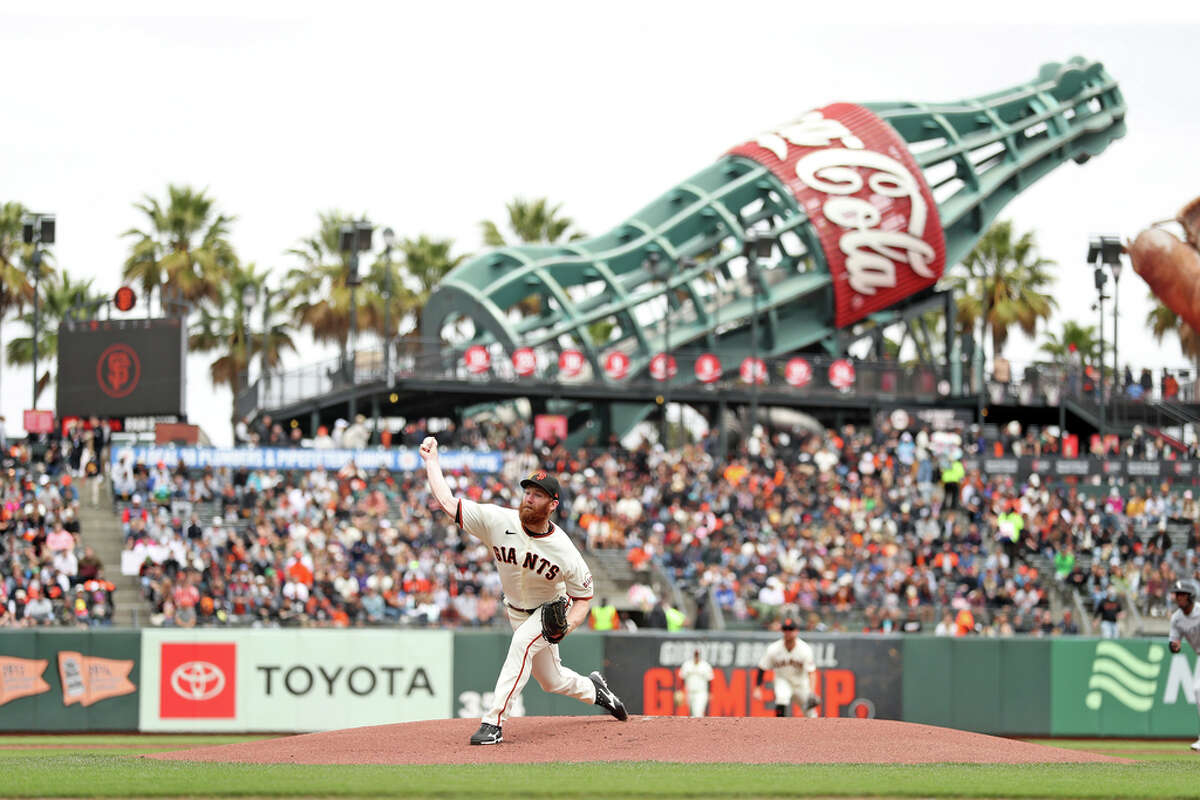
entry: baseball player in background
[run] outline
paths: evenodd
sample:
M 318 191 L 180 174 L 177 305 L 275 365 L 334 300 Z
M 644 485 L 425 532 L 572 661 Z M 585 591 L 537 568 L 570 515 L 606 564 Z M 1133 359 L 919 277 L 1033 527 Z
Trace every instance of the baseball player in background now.
M 814 690 L 816 682 L 814 657 L 811 647 L 798 637 L 796 623 L 790 618 L 784 620 L 782 626 L 783 638 L 770 644 L 765 651 L 756 671 L 753 695 L 755 700 L 762 700 L 762 684 L 765 671 L 774 670 L 773 688 L 776 716 L 782 717 L 787 715 L 787 711 L 793 696 L 804 710 L 804 715 L 815 717 L 820 701 Z
M 691 717 L 705 717 L 709 695 L 710 684 L 713 678 L 713 669 L 706 661 L 702 659 L 700 649 L 695 649 L 693 659 L 684 662 L 679 669 L 677 674 L 683 682 Z
M 524 492 L 519 510 L 454 497 L 440 467 L 437 440 L 426 436 L 420 447 L 430 490 L 441 507 L 455 519 L 456 524 L 491 548 L 501 582 L 507 613 L 514 633 L 494 691 L 494 706 L 483 716 L 479 730 L 470 737 L 470 745 L 489 745 L 503 742 L 502 727 L 510 711 L 513 698 L 519 695 L 532 675 L 545 691 L 564 695 L 605 708 L 615 719 L 627 720 L 627 710 L 597 670 L 584 677 L 562 665 L 557 644 L 552 644 L 543 633 L 542 605 L 549 606 L 565 594 L 570 602 L 561 636 L 570 633 L 587 619 L 593 591 L 591 571 L 566 533 L 548 519 L 559 503 L 558 479 L 544 471 L 536 471 L 520 482 Z
M 1196 587 L 1193 580 L 1177 580 L 1173 585 L 1171 590 L 1178 608 L 1174 611 L 1170 619 L 1169 634 L 1169 648 L 1172 653 L 1179 653 L 1181 649 L 1181 640 L 1186 639 L 1196 653 L 1200 657 L 1200 608 L 1196 603 Z M 1194 686 L 1198 712 L 1200 712 L 1200 685 Z M 1200 737 L 1189 746 L 1194 751 L 1200 752 Z

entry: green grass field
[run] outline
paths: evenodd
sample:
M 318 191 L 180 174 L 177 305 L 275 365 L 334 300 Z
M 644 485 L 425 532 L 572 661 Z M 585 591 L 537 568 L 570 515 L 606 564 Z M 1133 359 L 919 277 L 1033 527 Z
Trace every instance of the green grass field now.
M 258 736 L 0 736 L 0 797 L 242 797 L 585 798 L 862 797 L 1180 797 L 1200 795 L 1200 757 L 1179 741 L 1040 741 L 1045 744 L 1136 759 L 1133 764 L 1003 766 L 989 765 L 807 765 L 667 764 L 663 763 L 453 766 L 403 766 L 219 765 L 137 759 L 137 754 L 252 740 Z

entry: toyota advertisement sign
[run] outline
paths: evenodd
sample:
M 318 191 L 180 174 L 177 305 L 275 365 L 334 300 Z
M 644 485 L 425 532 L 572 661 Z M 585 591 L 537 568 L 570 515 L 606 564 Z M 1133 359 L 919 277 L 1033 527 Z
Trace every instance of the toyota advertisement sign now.
M 140 696 L 140 729 L 146 731 L 318 731 L 377 724 L 445 718 L 451 701 L 453 634 L 449 631 L 397 631 L 269 630 L 231 629 L 227 630 L 146 630 L 142 635 L 143 690 Z

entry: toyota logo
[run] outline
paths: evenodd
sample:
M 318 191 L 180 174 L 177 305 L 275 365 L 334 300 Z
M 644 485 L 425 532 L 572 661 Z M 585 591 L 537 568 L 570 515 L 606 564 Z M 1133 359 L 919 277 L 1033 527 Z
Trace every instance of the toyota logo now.
M 203 661 L 191 661 L 179 665 L 170 675 L 170 684 L 175 693 L 186 700 L 201 701 L 212 699 L 221 693 L 226 683 L 225 675 L 219 667 L 211 663 Z

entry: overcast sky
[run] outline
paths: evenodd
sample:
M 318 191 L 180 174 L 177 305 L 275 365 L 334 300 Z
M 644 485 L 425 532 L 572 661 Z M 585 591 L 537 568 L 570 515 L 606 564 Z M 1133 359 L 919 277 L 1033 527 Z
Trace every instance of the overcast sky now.
M 231 237 L 242 259 L 282 272 L 292 264 L 283 252 L 314 229 L 319 209 L 359 211 L 402 236 L 452 237 L 461 253 L 480 250 L 479 220 L 500 217 L 512 196 L 550 197 L 588 233 L 602 233 L 733 146 L 818 106 L 837 101 L 951 101 L 1031 80 L 1041 64 L 1080 55 L 1101 61 L 1119 82 L 1129 108 L 1127 136 L 1086 166 L 1065 165 L 1021 195 L 1002 215 L 1037 235 L 1045 257 L 1058 261 L 1058 331 L 1064 318 L 1096 323 L 1090 271 L 1083 262 L 1090 233 L 1132 235 L 1200 194 L 1200 111 L 1196 83 L 1200 12 L 1191 4 L 1139 3 L 1136 19 L 1080 3 L 883 3 L 872 0 L 814 12 L 808 3 L 319 3 L 56 3 L 51 12 L 0 2 L 0 74 L 6 75 L 0 141 L 0 200 L 58 214 L 57 264 L 106 292 L 115 290 L 129 245 L 119 234 L 142 223 L 131 205 L 147 193 L 162 197 L 169 181 L 207 189 L 223 212 L 238 217 Z M 1121 361 L 1153 367 L 1186 365 L 1174 339 L 1158 346 L 1145 331 L 1146 286 L 1130 269 L 1121 282 Z M 189 358 L 189 416 L 218 443 L 228 443 L 229 391 L 209 386 L 206 356 Z M 3 366 L 1 411 L 15 433 L 30 398 L 30 372 Z M 1037 345 L 1016 336 L 1005 353 L 1015 362 L 1034 358 Z M 9 320 L 0 332 L 4 341 L 27 332 Z M 993 20 L 1039 20 L 1037 25 L 994 26 Z M 314 361 L 311 351 L 288 366 Z

